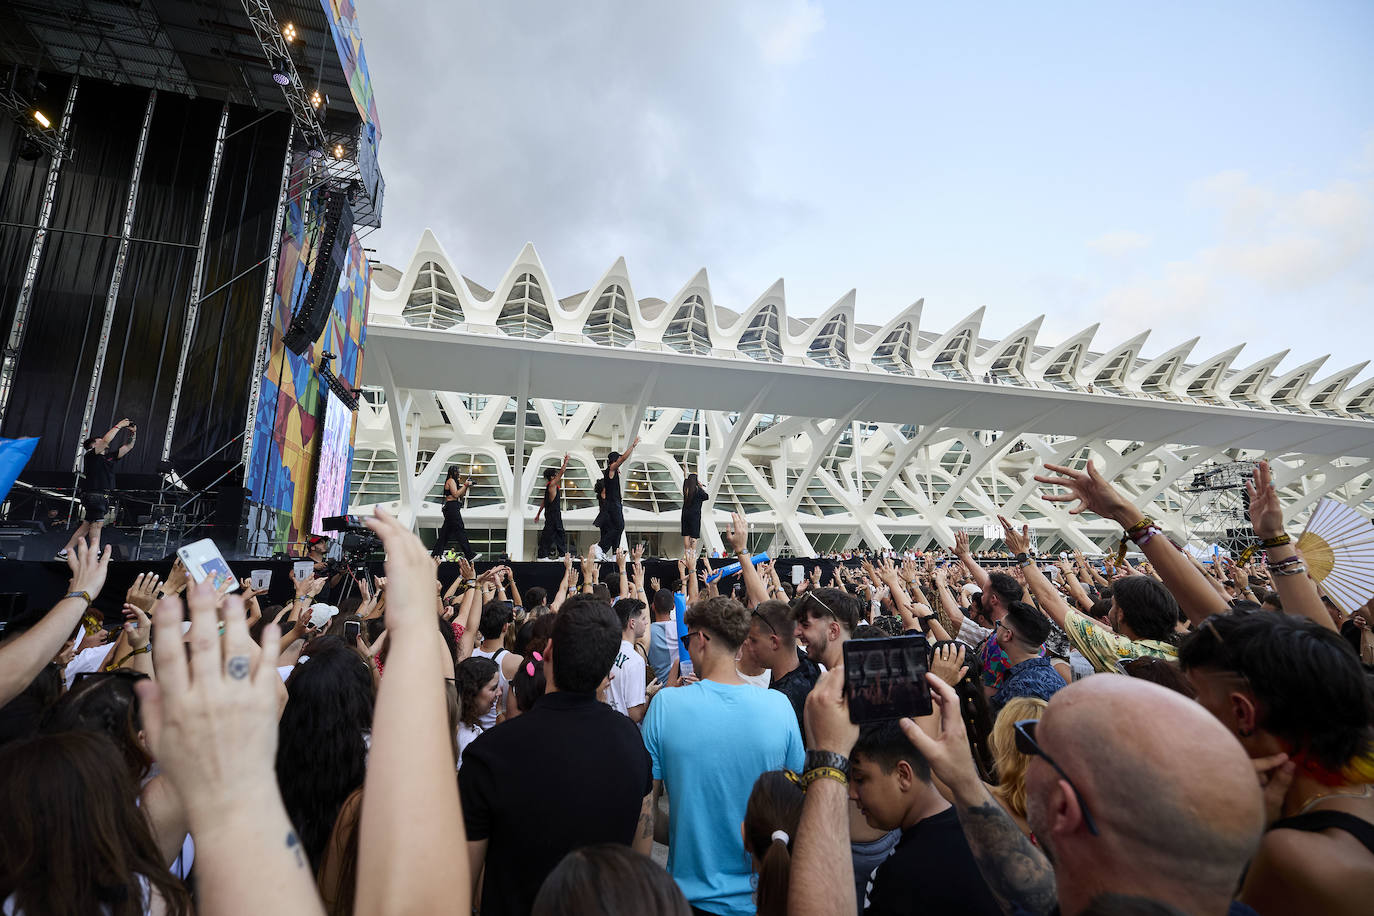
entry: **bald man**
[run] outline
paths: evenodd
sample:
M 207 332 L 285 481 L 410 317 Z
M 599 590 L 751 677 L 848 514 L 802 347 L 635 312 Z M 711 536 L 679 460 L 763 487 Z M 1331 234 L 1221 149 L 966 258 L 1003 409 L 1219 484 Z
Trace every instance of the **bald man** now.
M 1246 864 L 1258 846 L 1264 819 L 1263 801 L 1253 767 L 1237 740 L 1199 705 L 1172 691 L 1135 678 L 1091 677 L 1056 692 L 1040 722 L 1018 733 L 1017 746 L 1032 757 L 1026 776 L 1028 820 L 1040 847 L 1054 864 L 1053 869 L 980 782 L 968 748 L 957 694 L 931 675 L 932 692 L 941 713 L 920 725 L 905 719 L 903 729 L 951 793 L 971 849 L 988 884 L 1009 909 L 1027 913 L 1059 913 L 1076 916 L 1108 894 L 1149 899 L 1194 916 L 1253 914 L 1252 910 L 1231 900 Z

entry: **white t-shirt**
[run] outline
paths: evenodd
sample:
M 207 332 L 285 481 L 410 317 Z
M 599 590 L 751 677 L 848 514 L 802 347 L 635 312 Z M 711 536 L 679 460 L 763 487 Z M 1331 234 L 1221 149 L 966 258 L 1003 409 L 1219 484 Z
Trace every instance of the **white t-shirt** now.
M 508 687 L 508 681 L 501 664 L 508 651 L 503 647 L 488 653 L 478 645 L 472 649 L 472 655 L 491 659 L 497 663 L 498 692 L 492 707 L 479 718 L 479 725 L 484 729 L 493 727 L 496 723 L 500 709 L 504 708 L 505 698 Z
M 737 675 L 748 684 L 764 689 L 769 688 L 771 681 L 771 669 L 765 668 L 761 674 L 757 675 L 748 675 L 741 671 L 737 667 Z
M 63 674 L 66 690 L 71 689 L 78 674 L 98 671 L 106 656 L 114 649 L 110 643 L 91 647 L 76 654 L 65 668 Z
M 486 730 L 482 725 L 472 726 L 460 723 L 457 732 L 458 755 L 457 760 L 457 768 L 461 768 L 463 754 L 465 749 L 475 738 Z
M 607 690 L 607 697 L 610 705 L 623 714 L 628 714 L 629 709 L 647 702 L 646 685 L 646 663 L 629 641 L 622 639 L 621 645 L 611 670 L 613 677 Z

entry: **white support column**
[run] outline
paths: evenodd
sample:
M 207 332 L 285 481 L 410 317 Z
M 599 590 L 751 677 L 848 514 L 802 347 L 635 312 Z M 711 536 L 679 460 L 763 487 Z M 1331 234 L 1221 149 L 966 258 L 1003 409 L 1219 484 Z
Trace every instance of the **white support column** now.
M 708 549 L 719 549 L 723 547 L 714 517 L 714 505 L 729 466 L 753 424 L 758 408 L 771 390 L 773 381 L 768 381 L 739 414 L 728 435 L 722 449 L 715 457 L 716 464 L 706 488 L 710 497 L 709 510 L 702 513 L 702 539 Z M 701 466 L 705 467 L 704 456 Z
M 524 544 L 525 493 L 527 488 L 524 478 L 524 446 L 531 365 L 530 358 L 524 357 L 516 397 L 516 419 L 514 449 L 512 460 L 512 490 L 507 499 L 507 517 L 506 550 L 512 561 L 523 561 L 527 559 Z
M 810 478 L 845 430 L 868 404 L 872 396 L 868 396 L 858 403 L 841 418 L 836 420 L 828 433 L 822 438 L 812 437 L 812 452 L 803 473 L 799 478 L 796 488 L 789 492 L 785 505 L 785 511 L 792 514 L 796 511 L 805 492 Z
M 390 431 L 398 465 L 399 508 L 395 515 L 401 523 L 414 530 L 416 522 L 416 503 L 414 466 L 417 457 L 409 447 L 405 435 L 406 425 L 402 410 L 403 392 L 397 388 L 392 370 L 384 350 L 379 348 L 370 357 L 381 378 L 387 407 Z

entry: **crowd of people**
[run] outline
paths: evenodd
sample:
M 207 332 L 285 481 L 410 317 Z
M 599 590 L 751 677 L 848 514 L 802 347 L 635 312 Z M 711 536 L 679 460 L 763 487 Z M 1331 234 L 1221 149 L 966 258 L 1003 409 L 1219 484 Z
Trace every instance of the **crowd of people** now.
M 9 624 L 0 647 L 0 903 L 6 916 L 273 913 L 687 914 L 833 916 L 837 914 L 1360 914 L 1374 897 L 1374 701 L 1367 606 L 1347 614 L 1324 598 L 1288 536 L 1267 467 L 1261 465 L 1247 496 L 1258 552 L 1252 562 L 1198 564 L 1092 467 L 1045 466 L 1045 497 L 1117 522 L 1139 553 L 1106 559 L 1034 557 L 1026 528 L 1002 518 L 1009 565 L 990 565 L 959 536 L 949 555 L 866 556 L 827 575 L 817 563 L 795 587 L 770 562 L 751 563 L 745 521 L 736 515 L 724 539 L 740 571 L 715 580 L 698 566 L 696 531 L 669 582 L 647 576 L 642 556 L 603 536 L 600 561 L 565 554 L 559 587 L 522 586 L 506 565 L 479 571 L 465 558 L 449 583 L 419 537 L 380 509 L 367 523 L 385 547 L 385 576 L 358 578 L 356 597 L 325 607 L 332 569 L 294 581 L 294 600 L 272 607 L 248 579 L 230 594 L 188 581 L 185 570 L 140 575 L 124 597 L 124 621 L 112 638 L 90 607 L 105 585 L 110 553 L 95 528 L 71 542 L 69 592 L 51 608 Z M 845 674 L 845 644 L 912 634 L 925 639 L 930 715 L 854 723 Z M 467 483 L 454 471 L 444 537 L 470 552 L 457 507 Z M 562 470 L 549 474 L 542 507 L 556 516 L 543 544 L 564 545 L 556 504 Z M 602 534 L 624 530 L 613 482 Z

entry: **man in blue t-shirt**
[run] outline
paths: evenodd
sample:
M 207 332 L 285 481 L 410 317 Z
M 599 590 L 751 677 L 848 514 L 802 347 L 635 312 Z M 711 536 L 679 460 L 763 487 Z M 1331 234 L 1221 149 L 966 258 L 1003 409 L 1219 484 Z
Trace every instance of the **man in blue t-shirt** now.
M 667 867 L 693 908 L 722 916 L 749 916 L 754 913 L 750 860 L 744 849 L 740 829 L 753 784 L 762 772 L 783 768 L 801 770 L 805 751 L 793 707 L 781 692 L 755 689 L 738 676 L 734 660 L 749 630 L 750 616 L 741 603 L 724 596 L 699 601 L 685 612 L 685 643 L 699 681 L 689 686 L 661 691 L 651 704 L 643 725 L 643 739 L 651 757 L 655 798 L 666 789 L 670 798 Z

